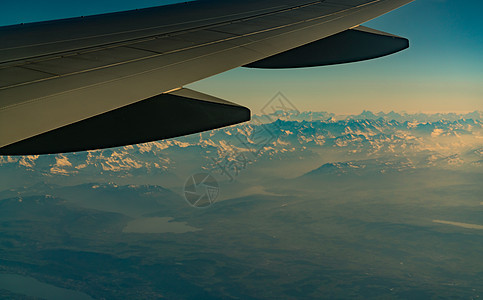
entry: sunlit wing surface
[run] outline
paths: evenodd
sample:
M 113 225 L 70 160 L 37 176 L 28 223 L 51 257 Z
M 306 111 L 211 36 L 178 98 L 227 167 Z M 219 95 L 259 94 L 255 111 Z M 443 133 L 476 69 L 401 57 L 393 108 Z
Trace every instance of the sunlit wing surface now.
M 240 66 L 277 68 L 286 67 L 315 66 L 355 61 L 377 57 L 405 49 L 401 38 L 363 28 L 355 28 L 360 24 L 408 3 L 413 0 L 351 0 L 307 1 L 279 0 L 249 1 L 199 1 L 111 14 L 11 26 L 0 28 L 0 144 L 0 154 L 11 155 L 64 152 L 94 149 L 144 142 L 207 130 L 249 120 L 249 116 L 243 112 L 232 119 L 216 118 L 221 112 L 216 109 L 196 118 L 173 102 L 187 98 L 180 95 L 157 97 L 162 94 L 170 94 L 188 84 Z M 348 51 L 320 57 L 320 53 L 311 60 L 297 60 L 297 51 L 318 54 L 316 42 L 339 34 L 339 38 L 331 38 L 341 47 L 353 47 Z M 129 111 L 130 121 L 156 117 L 165 118 L 172 113 L 180 117 L 156 123 L 157 133 L 153 133 L 153 128 L 145 128 L 149 133 L 142 135 L 143 126 L 120 126 L 123 120 L 115 110 Z M 161 112 L 156 115 L 146 113 L 146 107 L 136 103 L 164 99 L 151 107 Z M 126 130 L 134 129 L 121 138 L 122 134 L 109 134 L 115 128 Z M 196 105 L 213 105 L 201 99 L 187 97 L 193 101 L 201 101 Z M 355 30 L 357 37 L 353 43 L 348 42 Z M 292 50 L 289 61 L 281 55 Z M 361 31 L 368 32 L 368 39 L 362 38 Z

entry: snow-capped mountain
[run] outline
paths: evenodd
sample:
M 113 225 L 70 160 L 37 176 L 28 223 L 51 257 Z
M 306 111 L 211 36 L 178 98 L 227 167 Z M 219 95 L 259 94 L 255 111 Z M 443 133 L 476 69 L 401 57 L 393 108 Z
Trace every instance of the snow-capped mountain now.
M 337 153 L 341 161 L 347 161 L 345 167 L 364 168 L 352 161 L 392 157 L 397 160 L 409 159 L 412 167 L 424 166 L 453 167 L 467 166 L 480 167 L 483 157 L 483 112 L 474 112 L 466 115 L 448 114 L 427 115 L 423 114 L 374 113 L 366 111 L 356 116 L 338 116 L 325 112 L 304 112 L 288 111 L 261 116 L 254 116 L 252 122 L 179 138 L 143 144 L 96 151 L 54 155 L 14 157 L 0 156 L 0 175 L 19 174 L 54 177 L 89 176 L 93 174 L 112 175 L 117 177 L 156 174 L 174 174 L 184 169 L 202 169 L 210 171 L 219 169 L 222 165 L 235 172 L 250 167 L 256 166 L 259 162 L 307 159 L 331 153 Z M 333 162 L 328 168 L 339 168 L 338 162 Z

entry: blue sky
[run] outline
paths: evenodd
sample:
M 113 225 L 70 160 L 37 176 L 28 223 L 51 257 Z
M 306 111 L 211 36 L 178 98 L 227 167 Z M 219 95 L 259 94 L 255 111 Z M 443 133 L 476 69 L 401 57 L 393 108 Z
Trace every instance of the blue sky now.
M 294 70 L 256 70 L 239 68 L 190 85 L 189 87 L 248 106 L 255 112 L 278 91 L 282 92 L 301 110 L 324 110 L 339 113 L 357 113 L 364 109 L 383 111 L 435 112 L 483 110 L 483 19 L 480 14 L 483 10 L 483 2 L 474 0 L 459 1 L 455 0 L 418 0 L 408 5 L 365 24 L 371 27 L 409 38 L 411 42 L 411 48 L 398 54 L 375 60 L 350 64 L 326 67 Z M 70 1 L 62 0 L 2 0 L 2 9 L 0 13 L 0 24 L 3 25 L 124 10 L 173 3 L 181 1 L 123 0 Z

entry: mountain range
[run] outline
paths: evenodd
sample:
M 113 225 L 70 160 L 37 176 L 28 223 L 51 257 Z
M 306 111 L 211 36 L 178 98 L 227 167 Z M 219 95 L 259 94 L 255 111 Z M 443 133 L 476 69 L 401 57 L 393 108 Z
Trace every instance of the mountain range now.
M 293 176 L 305 174 L 327 163 L 324 168 L 346 168 L 361 165 L 360 161 L 384 162 L 379 165 L 380 172 L 403 161 L 404 168 L 435 167 L 452 168 L 480 168 L 483 161 L 483 113 L 478 111 L 462 115 L 454 114 L 440 114 L 374 113 L 365 111 L 359 115 L 339 116 L 325 112 L 279 111 L 268 115 L 254 116 L 251 122 L 174 139 L 110 149 L 66 154 L 16 157 L 0 156 L 0 188 L 25 185 L 26 180 L 31 183 L 59 180 L 75 183 L 98 182 L 101 177 L 108 181 L 122 181 L 129 182 L 129 178 L 162 178 L 168 183 L 182 181 L 193 172 L 202 171 L 218 173 L 224 178 L 232 180 L 247 169 L 256 170 L 259 165 L 283 171 L 284 166 L 295 166 Z

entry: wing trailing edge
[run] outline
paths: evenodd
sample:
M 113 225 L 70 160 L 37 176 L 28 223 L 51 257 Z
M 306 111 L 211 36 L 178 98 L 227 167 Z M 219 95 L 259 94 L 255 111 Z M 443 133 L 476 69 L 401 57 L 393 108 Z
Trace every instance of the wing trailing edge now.
M 340 33 L 331 36 L 290 50 L 252 63 L 244 66 L 250 68 L 276 69 L 285 68 L 301 68 L 332 65 L 362 61 L 381 57 L 401 51 L 409 47 L 409 41 L 405 38 L 386 33 L 362 26 L 346 30 Z
M 0 155 L 32 155 L 58 153 L 73 152 L 114 147 L 166 139 L 218 128 L 243 122 L 250 120 L 250 110 L 242 106 L 211 96 L 184 88 L 173 92 L 163 94 L 105 113 L 8 145 L 0 149 Z

